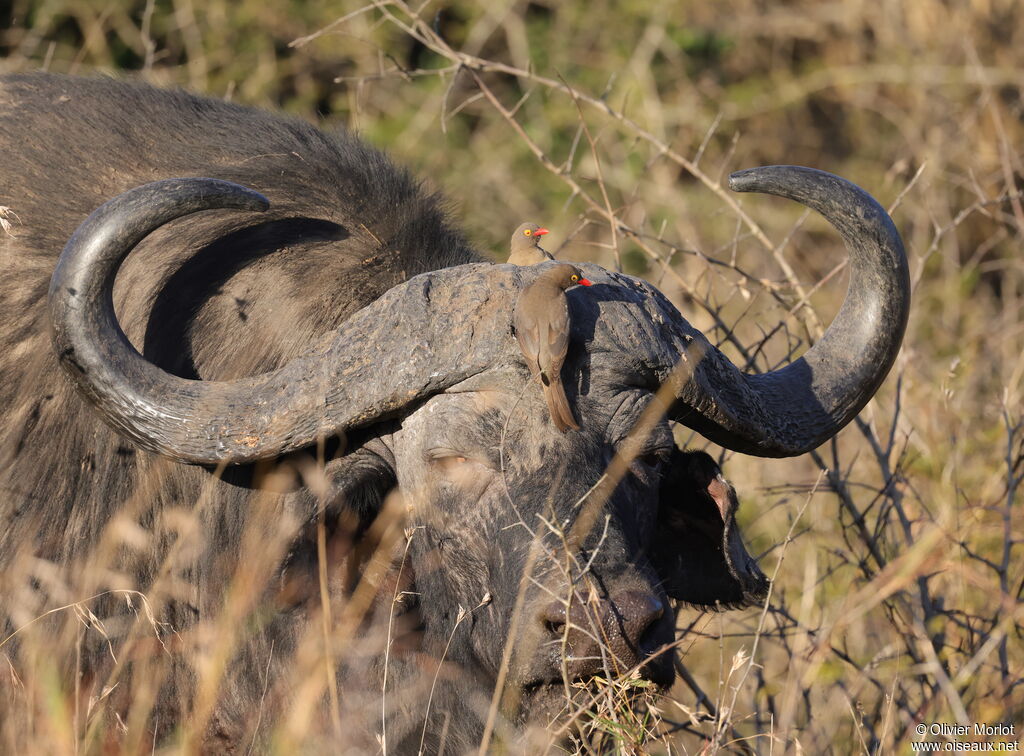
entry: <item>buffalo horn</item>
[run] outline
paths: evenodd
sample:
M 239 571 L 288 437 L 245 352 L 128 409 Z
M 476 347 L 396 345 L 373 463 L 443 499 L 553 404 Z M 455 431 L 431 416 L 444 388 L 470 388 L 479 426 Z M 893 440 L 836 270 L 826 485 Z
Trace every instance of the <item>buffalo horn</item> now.
M 522 360 L 508 334 L 513 305 L 520 291 L 539 271 L 512 266 L 472 264 L 421 274 L 395 287 L 358 312 L 306 353 L 270 373 L 227 381 L 196 381 L 169 374 L 140 356 L 118 325 L 111 298 L 114 279 L 121 262 L 144 237 L 172 219 L 206 209 L 264 210 L 268 203 L 261 195 L 231 183 L 191 177 L 157 182 L 130 190 L 96 209 L 68 241 L 51 281 L 49 298 L 55 349 L 62 366 L 110 425 L 145 449 L 188 463 L 240 464 L 278 455 L 402 412 L 415 403 L 493 368 Z M 839 230 L 850 252 L 850 286 L 841 310 L 822 338 L 796 361 L 782 369 L 758 375 L 743 374 L 689 324 L 661 294 L 645 282 L 584 264 L 586 276 L 601 286 L 572 303 L 574 339 L 595 339 L 623 355 L 609 358 L 611 366 L 631 365 L 651 388 L 671 380 L 676 398 L 670 415 L 724 447 L 759 456 L 788 456 L 814 449 L 848 423 L 874 394 L 896 357 L 906 324 L 910 297 L 907 265 L 900 238 L 887 214 L 867 193 L 834 175 L 804 168 L 774 166 L 736 173 L 730 181 L 735 190 L 766 192 L 792 198 L 820 212 Z M 459 313 L 460 328 L 452 328 L 452 313 Z M 684 359 L 689 370 L 675 369 Z
M 189 380 L 168 373 L 141 356 L 120 328 L 113 308 L 112 289 L 117 270 L 130 251 L 147 235 L 169 221 L 198 211 L 222 209 L 264 211 L 269 203 L 262 195 L 230 182 L 205 178 L 184 178 L 153 182 L 120 194 L 93 212 L 67 242 L 51 280 L 49 302 L 54 346 L 61 365 L 109 425 L 144 449 L 184 462 L 200 464 L 242 464 L 286 453 L 401 411 L 411 403 L 441 391 L 494 365 L 510 361 L 515 346 L 507 335 L 512 283 L 492 297 L 486 280 L 492 264 L 468 265 L 418 276 L 394 288 L 357 313 L 308 352 L 272 372 L 228 381 Z M 466 313 L 464 330 L 451 328 L 451 312 Z M 468 277 L 466 268 L 478 269 Z
M 677 420 L 726 448 L 756 456 L 781 457 L 805 453 L 829 439 L 858 414 L 885 378 L 899 350 L 907 322 L 910 303 L 909 271 L 902 241 L 889 215 L 872 197 L 857 186 L 833 174 L 798 166 L 768 166 L 732 173 L 728 185 L 735 191 L 769 193 L 792 199 L 820 213 L 838 230 L 849 252 L 850 278 L 847 295 L 836 317 L 822 337 L 803 356 L 783 368 L 763 374 L 742 374 L 718 351 L 709 347 L 679 389 L 673 415 Z

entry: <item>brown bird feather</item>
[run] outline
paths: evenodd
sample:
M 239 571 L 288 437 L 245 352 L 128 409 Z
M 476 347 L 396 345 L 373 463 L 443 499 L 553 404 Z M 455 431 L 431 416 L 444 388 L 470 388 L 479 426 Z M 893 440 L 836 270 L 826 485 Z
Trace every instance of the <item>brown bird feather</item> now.
M 533 223 L 526 222 L 520 225 L 511 237 L 509 263 L 522 266 L 534 265 L 554 258 L 550 253 L 539 246 L 540 237 L 548 233 L 547 229 Z
M 561 379 L 561 369 L 569 347 L 570 325 L 568 301 L 564 290 L 575 285 L 592 285 L 577 267 L 566 264 L 559 264 L 546 270 L 519 295 L 514 312 L 514 324 L 516 337 L 532 375 L 539 378 L 553 424 L 563 433 L 570 429 L 579 429 L 567 399 Z

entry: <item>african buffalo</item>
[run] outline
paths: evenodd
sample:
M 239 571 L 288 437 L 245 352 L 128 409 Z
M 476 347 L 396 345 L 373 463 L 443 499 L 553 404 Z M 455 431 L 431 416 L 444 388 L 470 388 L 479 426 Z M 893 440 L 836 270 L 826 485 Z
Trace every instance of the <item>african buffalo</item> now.
M 851 289 L 833 325 L 800 360 L 769 374 L 743 375 L 649 283 L 591 265 L 580 266 L 594 286 L 569 292 L 573 336 L 563 376 L 581 431 L 556 432 L 510 331 L 516 296 L 543 268 L 487 264 L 451 225 L 439 200 L 381 154 L 347 133 L 326 133 L 298 120 L 180 92 L 116 81 L 35 74 L 0 77 L 0 202 L 15 220 L 0 238 L 0 403 L 4 418 L 0 441 L 0 640 L 55 607 L 103 593 L 88 604 L 90 629 L 62 669 L 82 700 L 101 697 L 108 716 L 163 739 L 182 721 L 202 731 L 181 734 L 216 752 L 244 749 L 304 716 L 331 722 L 347 747 L 464 752 L 486 736 L 508 737 L 519 724 L 559 715 L 572 682 L 637 672 L 660 687 L 671 684 L 675 620 L 669 598 L 713 608 L 763 601 L 768 582 L 743 547 L 735 522 L 736 496 L 709 455 L 677 449 L 669 421 L 680 422 L 729 449 L 766 457 L 801 454 L 835 435 L 864 406 L 887 374 L 901 342 L 909 305 L 908 274 L 901 241 L 889 217 L 867 194 L 840 178 L 801 167 L 768 167 L 735 174 L 731 188 L 786 196 L 820 212 L 841 232 L 851 254 Z M 76 625 L 58 612 L 20 632 L 0 649 L 20 677 L 32 676 L 32 660 Z M 511 691 L 499 707 L 491 705 L 496 686 Z

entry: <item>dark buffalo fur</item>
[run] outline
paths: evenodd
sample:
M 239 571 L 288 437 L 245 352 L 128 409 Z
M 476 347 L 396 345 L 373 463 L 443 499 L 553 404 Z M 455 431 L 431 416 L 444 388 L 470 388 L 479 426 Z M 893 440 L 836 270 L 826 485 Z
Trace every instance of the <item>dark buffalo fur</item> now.
M 188 647 L 188 629 L 223 610 L 240 569 L 263 588 L 262 611 L 244 614 L 248 636 L 230 663 L 203 737 L 213 752 L 249 748 L 262 718 L 288 708 L 293 689 L 280 687 L 303 637 L 319 624 L 317 504 L 325 501 L 326 556 L 349 576 L 332 574 L 331 596 L 342 597 L 355 582 L 360 545 L 388 541 L 374 519 L 402 469 L 387 439 L 400 431 L 415 438 L 416 422 L 381 424 L 340 445 L 265 464 L 219 471 L 174 463 L 136 449 L 97 419 L 62 376 L 49 344 L 46 292 L 56 259 L 69 236 L 95 207 L 131 187 L 167 177 L 206 176 L 234 181 L 266 194 L 272 207 L 265 215 L 213 211 L 173 222 L 150 236 L 127 258 L 115 285 L 115 304 L 126 334 L 147 358 L 179 376 L 215 380 L 255 374 L 280 366 L 389 288 L 421 272 L 481 260 L 447 219 L 441 202 L 381 154 L 344 132 L 328 134 L 301 121 L 210 99 L 105 79 L 74 79 L 38 74 L 0 78 L 0 204 L 17 214 L 10 236 L 0 233 L 0 408 L 0 570 L 0 633 L 8 632 L 86 590 L 132 587 L 148 593 L 168 652 L 133 649 L 119 680 L 138 674 L 162 679 L 149 722 L 163 738 L 194 705 L 196 670 L 176 653 L 175 638 Z M 418 749 L 427 690 L 461 607 L 474 613 L 446 654 L 464 678 L 441 675 L 426 747 L 474 748 L 482 730 L 480 707 L 493 687 L 528 541 L 502 489 L 454 480 L 438 489 L 427 514 L 417 514 L 406 569 L 383 582 L 385 627 L 394 591 L 401 590 L 389 692 L 390 749 Z M 763 594 L 763 578 L 729 534 L 736 501 L 710 497 L 718 470 L 709 457 L 674 453 L 640 467 L 616 492 L 604 540 L 583 543 L 599 555 L 590 565 L 600 592 L 667 602 L 666 595 L 703 604 L 744 603 Z M 608 461 L 603 439 L 571 433 L 546 451 L 564 462 L 558 469 L 517 452 L 507 459 L 509 488 L 519 502 L 540 512 L 557 480 L 565 485 L 551 517 L 575 518 L 572 504 L 592 486 Z M 480 437 L 482 480 L 498 467 L 494 443 L 505 427 L 504 414 L 459 406 L 450 412 L 466 412 L 463 438 Z M 67 659 L 69 677 L 81 671 L 86 694 L 95 694 L 111 669 L 105 642 L 92 632 L 80 660 Z M 672 637 L 672 612 L 623 632 L 623 653 L 639 659 Z M 380 709 L 379 692 L 366 709 L 343 702 L 349 746 L 374 748 Z M 379 646 L 364 661 L 339 664 L 342 691 L 381 690 Z M 560 682 L 557 658 L 528 662 L 518 678 L 526 686 Z M 590 392 L 592 418 L 606 406 L 643 407 L 616 386 Z M 102 618 L 132 617 L 122 597 L 90 605 Z M 315 455 L 335 456 L 322 480 L 307 472 Z M 664 658 L 646 673 L 663 685 L 672 678 Z M 110 622 L 111 643 L 122 644 L 126 625 Z M 111 708 L 125 712 L 133 702 L 114 691 Z M 19 665 L 16 642 L 2 650 Z M 539 448 L 526 434 L 517 449 Z M 629 611 L 619 608 L 618 622 L 629 626 Z M 474 698 L 462 689 L 474 685 L 484 692 Z M 59 565 L 56 579 L 40 565 Z M 253 547 L 253 529 L 266 536 Z M 404 540 L 393 542 L 399 562 Z
M 0 144 L 4 144 L 2 201 L 17 213 L 16 239 L 4 239 L 8 249 L 0 289 L 4 328 L 0 333 L 0 405 L 5 408 L 7 434 L 2 481 L 21 498 L 62 505 L 61 517 L 83 537 L 63 549 L 88 545 L 147 465 L 114 434 L 79 410 L 81 402 L 62 380 L 47 343 L 46 292 L 56 259 L 72 230 L 99 204 L 131 187 L 160 178 L 209 175 L 256 187 L 271 200 L 272 210 L 258 216 L 201 217 L 166 227 L 142 244 L 122 269 L 115 294 L 119 317 L 129 337 L 148 358 L 177 375 L 215 380 L 262 372 L 281 365 L 385 290 L 419 272 L 480 260 L 448 223 L 439 201 L 382 154 L 344 132 L 327 134 L 301 121 L 175 91 L 163 91 L 105 79 L 71 79 L 42 75 L 7 76 L 0 92 Z M 10 553 L 9 543 L 46 542 L 45 529 L 20 518 L 0 534 L 0 554 Z M 152 505 L 159 508 L 162 490 L 173 492 L 172 502 L 208 476 L 203 470 L 176 466 Z M 51 449 L 56 469 L 41 471 L 19 451 L 35 444 Z M 48 557 L 66 561 L 74 553 L 43 551 Z M 47 391 L 39 396 L 40 376 L 48 376 Z
M 48 343 L 46 292 L 55 261 L 72 230 L 99 204 L 131 187 L 161 178 L 211 175 L 258 188 L 271 200 L 272 210 L 258 216 L 208 217 L 170 225 L 142 244 L 123 268 L 114 299 L 127 334 L 146 356 L 180 376 L 220 379 L 261 372 L 279 366 L 389 287 L 419 272 L 479 260 L 460 234 L 450 228 L 440 202 L 383 155 L 345 132 L 327 134 L 302 121 L 174 91 L 162 91 L 106 79 L 68 79 L 43 75 L 6 76 L 0 94 L 0 144 L 4 144 L 2 204 L 17 212 L 16 238 L 3 238 L 5 266 L 0 281 L 0 354 L 0 406 L 4 407 L 0 562 L 25 549 L 56 563 L 71 564 L 94 548 L 101 531 L 143 481 L 161 479 L 143 493 L 138 520 L 156 522 L 163 510 L 196 502 L 211 473 L 201 468 L 170 464 L 138 452 L 90 415 L 60 372 Z M 251 493 L 247 486 L 218 485 L 204 524 L 211 549 L 238 542 Z M 136 566 L 139 585 L 147 585 L 157 561 L 142 558 Z M 177 607 L 169 621 L 188 624 L 196 607 Z M 47 448 L 50 463 L 43 468 L 27 448 Z M 232 471 L 235 478 L 252 471 Z

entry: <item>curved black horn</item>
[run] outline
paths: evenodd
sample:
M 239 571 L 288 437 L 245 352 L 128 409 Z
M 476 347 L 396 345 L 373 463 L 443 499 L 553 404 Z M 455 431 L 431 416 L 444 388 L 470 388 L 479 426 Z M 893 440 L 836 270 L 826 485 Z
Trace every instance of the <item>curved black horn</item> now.
M 311 351 L 270 373 L 231 381 L 197 381 L 171 375 L 140 356 L 117 323 L 111 292 L 118 267 L 136 244 L 158 227 L 178 217 L 202 210 L 223 209 L 264 210 L 269 204 L 260 194 L 231 183 L 202 177 L 157 181 L 131 190 L 107 202 L 88 217 L 67 243 L 51 280 L 49 299 L 54 344 L 60 363 L 109 424 L 143 448 L 185 462 L 206 464 L 251 462 L 311 445 L 319 438 L 371 422 L 478 373 L 513 353 L 507 333 L 510 308 L 508 297 L 492 296 L 486 273 L 493 265 L 472 265 L 419 276 L 391 290 L 354 316 Z M 467 328 L 452 330 L 450 313 L 458 311 Z M 466 275 L 466 268 L 479 268 L 477 275 Z M 495 284 L 510 291 L 514 283 Z
M 782 369 L 759 375 L 743 375 L 718 351 L 709 347 L 694 369 L 691 379 L 680 387 L 674 418 L 728 449 L 760 456 L 777 457 L 803 454 L 829 439 L 858 414 L 884 380 L 900 348 L 908 317 L 910 302 L 909 270 L 902 242 L 889 215 L 869 194 L 850 182 L 824 171 L 794 166 L 766 166 L 732 173 L 728 183 L 734 191 L 770 193 L 792 199 L 819 212 L 839 231 L 850 254 L 850 281 L 847 295 L 835 319 L 820 340 L 800 358 Z
M 193 381 L 171 375 L 145 360 L 126 339 L 114 315 L 111 290 L 119 265 L 135 245 L 150 232 L 176 217 L 207 209 L 265 209 L 266 199 L 237 185 L 210 179 L 177 179 L 143 186 L 116 197 L 94 212 L 68 241 L 50 285 L 50 306 L 55 346 L 60 362 L 109 424 L 145 449 L 191 463 L 247 463 L 307 446 L 322 438 L 398 413 L 411 404 L 497 366 L 522 361 L 508 330 L 512 308 L 524 281 L 539 272 L 530 268 L 476 263 L 425 273 L 396 286 L 358 312 L 306 354 L 267 374 L 229 381 Z M 676 387 L 675 418 L 728 448 L 765 457 L 801 454 L 831 437 L 863 408 L 887 373 L 902 341 L 909 305 L 909 278 L 901 241 L 886 213 L 863 191 L 838 177 L 804 168 L 769 167 L 734 175 L 733 188 L 778 193 L 817 209 L 839 229 L 851 253 L 851 284 L 841 311 L 822 339 L 794 364 L 765 375 L 744 375 L 690 326 L 656 289 L 641 281 L 586 265 L 587 278 L 612 285 L 613 295 L 578 297 L 573 310 L 573 330 L 622 356 L 612 360 L 638 369 L 647 364 L 652 385 L 671 379 Z M 673 368 L 686 352 L 693 370 L 686 377 Z M 460 328 L 452 328 L 452 313 L 459 313 Z

